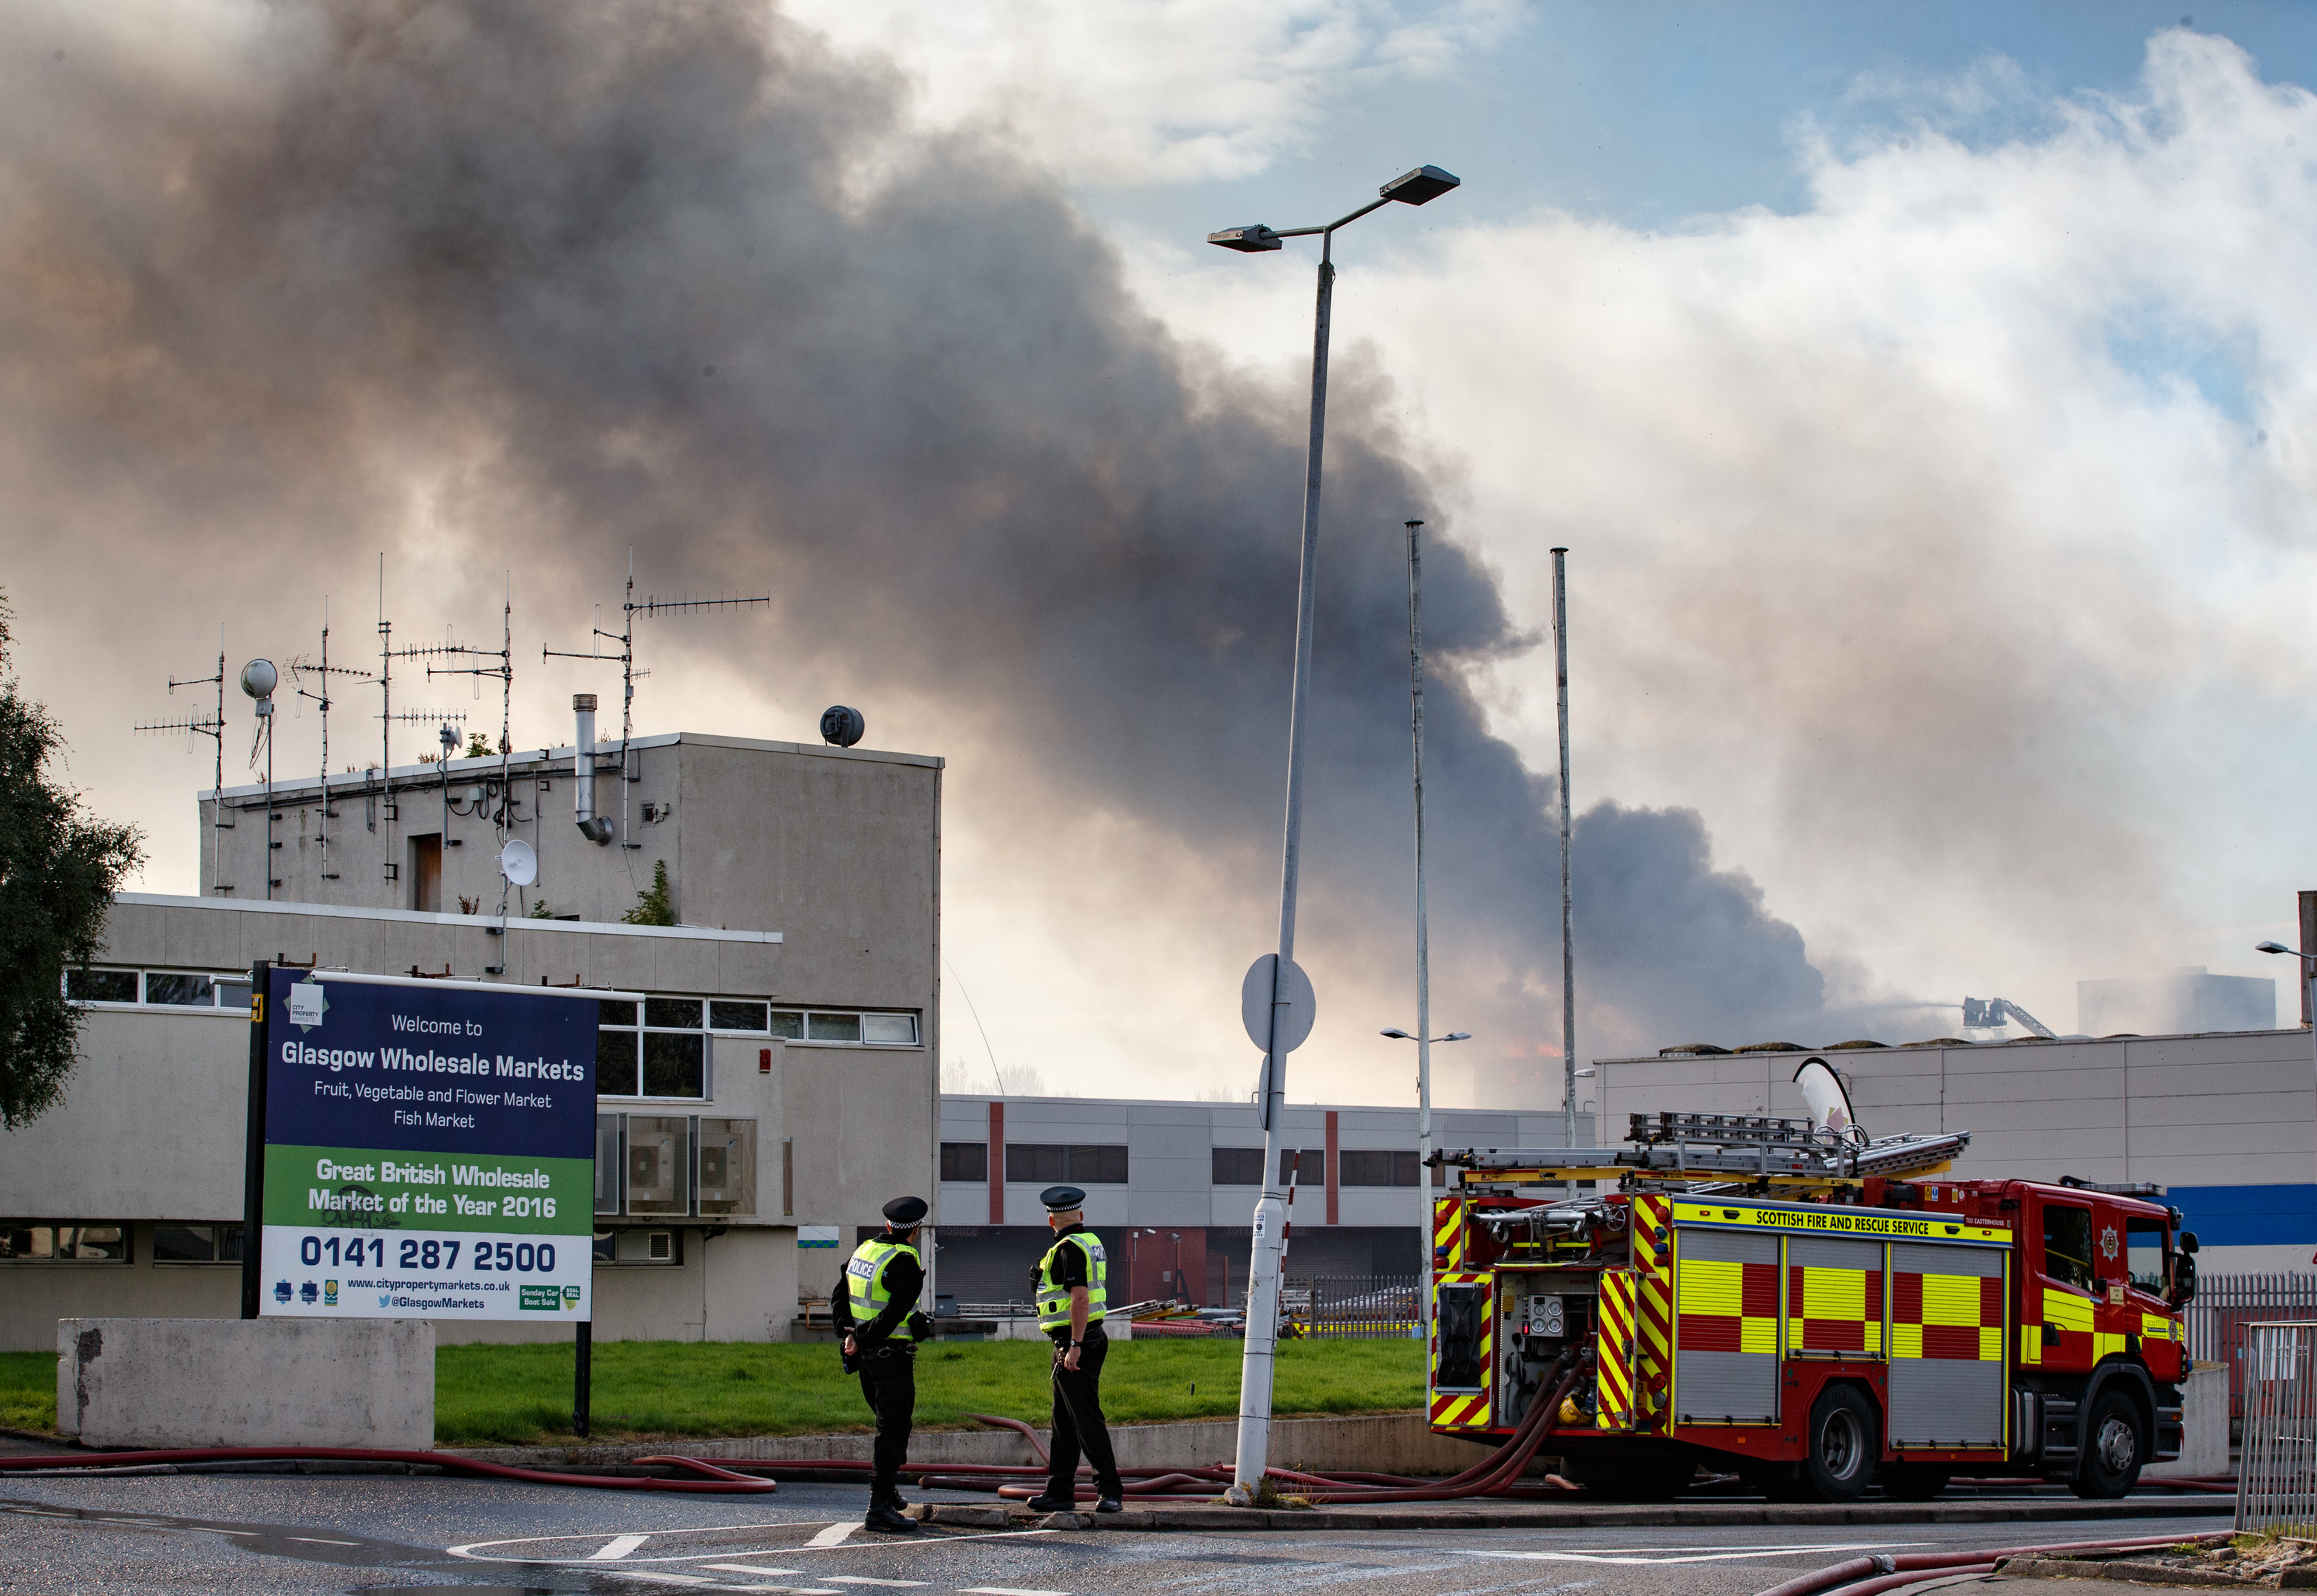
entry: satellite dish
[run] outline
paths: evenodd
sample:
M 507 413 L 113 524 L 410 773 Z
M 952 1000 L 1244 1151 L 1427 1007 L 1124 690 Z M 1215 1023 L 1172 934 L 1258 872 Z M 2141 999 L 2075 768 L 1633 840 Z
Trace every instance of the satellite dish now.
M 279 674 L 275 665 L 266 658 L 257 658 L 246 663 L 239 674 L 239 685 L 246 695 L 256 700 L 269 699 L 278 683 Z
M 857 744 L 865 734 L 865 719 L 859 710 L 839 705 L 828 709 L 820 718 L 819 728 L 825 742 L 837 746 L 850 747 Z
M 1856 1119 L 1847 1093 L 1838 1074 L 1823 1058 L 1813 1057 L 1805 1061 L 1793 1076 L 1803 1097 L 1812 1128 L 1847 1138 L 1856 1128 Z
M 511 839 L 497 857 L 500 872 L 512 885 L 526 887 L 537 879 L 537 861 L 535 852 L 532 846 L 520 839 Z

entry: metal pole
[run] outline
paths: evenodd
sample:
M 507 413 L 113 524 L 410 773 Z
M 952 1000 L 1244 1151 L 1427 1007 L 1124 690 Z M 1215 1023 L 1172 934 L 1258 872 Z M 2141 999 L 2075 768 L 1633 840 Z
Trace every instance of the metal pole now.
M 1280 1044 L 1293 950 L 1302 813 L 1302 757 L 1307 724 L 1306 706 L 1311 664 L 1332 281 L 1331 233 L 1323 234 L 1323 254 L 1318 269 L 1310 431 L 1300 571 L 1296 652 L 1293 687 L 1279 934 L 1270 1038 L 1260 1097 L 1266 1136 L 1263 1190 L 1254 1212 L 1238 1440 L 1230 1498 L 1244 1504 L 1258 1493 L 1267 1465 L 1285 1199 L 1278 1186 L 1283 1130 L 1286 1053 Z
M 265 1045 L 270 1003 L 270 961 L 253 962 L 246 1128 L 240 1317 L 248 1321 L 260 1317 L 263 1288 L 263 1261 L 260 1249 L 264 1221 L 264 1190 L 268 1064 Z
M 592 1323 L 582 1319 L 576 1324 L 573 1427 L 575 1435 L 581 1439 L 588 1438 L 590 1425 L 592 1359 Z
M 1577 1144 L 1576 1070 L 1570 860 L 1571 817 L 1568 654 L 1566 620 L 1565 546 L 1552 548 L 1553 562 L 1553 623 L 1556 645 L 1560 769 L 1561 910 L 1562 952 L 1562 1030 L 1564 1065 L 1564 1146 L 1573 1149 Z
M 1418 1032 L 1418 1162 L 1417 1181 L 1418 1208 L 1418 1324 L 1420 1337 L 1428 1342 L 1432 1327 L 1432 1305 L 1428 1288 L 1433 1208 L 1427 1160 L 1431 1151 L 1430 1029 L 1428 1002 L 1428 927 L 1426 871 L 1423 766 L 1423 683 L 1420 600 L 1420 520 L 1406 522 L 1409 548 L 1409 611 L 1416 887 L 1416 961 Z

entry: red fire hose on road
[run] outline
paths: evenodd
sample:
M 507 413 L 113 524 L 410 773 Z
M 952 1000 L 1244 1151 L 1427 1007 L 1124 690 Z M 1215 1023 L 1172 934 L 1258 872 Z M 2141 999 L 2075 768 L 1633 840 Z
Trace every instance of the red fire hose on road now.
M 2072 1555 L 2089 1552 L 2136 1552 L 2166 1549 L 2185 1545 L 2206 1545 L 2228 1540 L 2232 1532 L 2223 1531 L 2190 1537 L 2143 1538 L 2121 1541 L 2082 1542 L 1966 1551 L 1856 1557 L 1784 1582 L 1761 1592 L 1758 1596 L 1874 1596 L 1940 1576 L 1991 1573 L 1999 1560 L 2025 1556 Z

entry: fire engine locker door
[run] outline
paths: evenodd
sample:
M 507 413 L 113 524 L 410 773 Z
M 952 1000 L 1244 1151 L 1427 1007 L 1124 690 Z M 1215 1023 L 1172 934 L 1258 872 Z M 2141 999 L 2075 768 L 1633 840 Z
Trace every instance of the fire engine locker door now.
M 1892 1246 L 1891 1360 L 1889 1379 L 1889 1443 L 1893 1449 L 1933 1447 L 1996 1447 L 2003 1443 L 2005 1306 L 2004 1249 L 1895 1243 Z
M 1788 1239 L 1786 1259 L 1788 1276 L 1786 1305 L 1788 1355 L 1880 1359 L 1883 1351 L 1883 1260 L 1881 1242 L 1817 1236 L 1794 1236 Z
M 1675 1282 L 1676 1345 L 1673 1404 L 1680 1423 L 1776 1423 L 1780 1363 L 1777 1343 L 1779 1239 L 1772 1235 L 1682 1227 L 1677 1231 Z

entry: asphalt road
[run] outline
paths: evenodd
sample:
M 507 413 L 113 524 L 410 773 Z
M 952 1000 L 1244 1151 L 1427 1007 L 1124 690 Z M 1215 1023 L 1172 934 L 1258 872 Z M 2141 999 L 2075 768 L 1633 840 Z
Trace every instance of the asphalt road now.
M 644 1495 L 421 1477 L 179 1476 L 0 1478 L 0 1592 L 9 1596 L 80 1596 L 110 1592 L 339 1593 L 362 1592 L 580 1592 L 645 1596 L 689 1589 L 872 1596 L 890 1590 L 934 1596 L 1105 1596 L 1113 1592 L 1193 1596 L 1338 1592 L 1345 1596 L 1481 1596 L 1481 1592 L 1595 1592 L 1607 1596 L 1747 1596 L 1796 1573 L 1866 1552 L 1945 1549 L 2224 1529 L 2229 1516 L 2098 1524 L 1758 1527 L 1701 1529 L 1178 1533 L 927 1530 L 911 1538 L 874 1537 L 858 1527 L 864 1493 L 850 1486 L 784 1485 L 775 1497 L 747 1499 Z M 931 1500 L 987 1500 L 932 1493 Z

